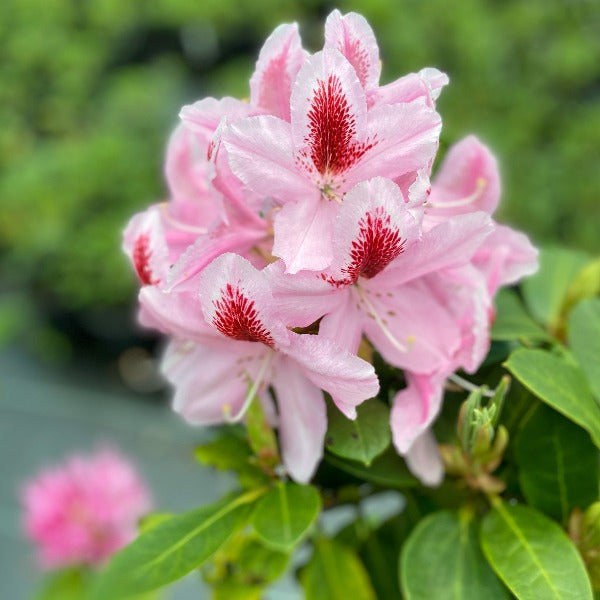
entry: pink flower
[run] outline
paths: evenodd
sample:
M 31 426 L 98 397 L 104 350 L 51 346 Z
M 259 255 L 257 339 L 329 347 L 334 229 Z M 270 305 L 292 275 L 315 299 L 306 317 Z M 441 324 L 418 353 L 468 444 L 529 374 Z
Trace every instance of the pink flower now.
M 149 510 L 151 505 L 149 493 L 132 464 L 114 450 L 103 449 L 90 456 L 74 455 L 62 464 L 47 468 L 26 483 L 22 489 L 21 500 L 23 505 L 25 534 L 37 546 L 39 562 L 43 568 L 50 569 L 73 565 L 98 565 L 136 536 L 138 519 Z
M 399 187 L 390 180 L 376 178 L 358 185 L 347 194 L 333 224 L 332 244 L 335 249 L 334 259 L 330 268 L 318 274 L 307 272 L 291 275 L 284 274 L 280 265 L 268 266 L 277 303 L 285 307 L 306 325 L 321 317 L 320 332 L 352 352 L 357 350 L 362 335 L 366 335 L 381 355 L 392 365 L 420 373 L 428 373 L 448 363 L 460 345 L 461 335 L 457 317 L 433 290 L 427 274 L 466 264 L 491 230 L 491 221 L 484 212 L 458 217 L 421 234 L 419 216 L 405 200 Z
M 363 16 L 353 12 L 343 15 L 337 9 L 328 15 L 325 26 L 325 47 L 338 49 L 353 66 L 367 97 L 369 107 L 378 104 L 394 104 L 402 102 L 410 102 L 419 98 L 424 98 L 429 106 L 434 107 L 442 87 L 448 84 L 448 76 L 434 68 L 426 68 L 417 73 L 412 73 L 402 77 L 387 85 L 379 86 L 379 79 L 381 71 L 381 61 L 379 55 L 379 50 L 373 30 Z
M 278 422 L 285 466 L 295 480 L 305 482 L 311 477 L 322 455 L 326 423 L 325 403 L 322 390 L 327 392 L 340 410 L 349 418 L 356 418 L 356 405 L 377 394 L 379 386 L 373 367 L 322 336 L 297 334 L 288 329 L 297 324 L 298 316 L 281 309 L 273 297 L 267 274 L 257 270 L 246 260 L 236 254 L 224 254 L 210 263 L 197 278 L 199 295 L 181 291 L 164 292 L 154 287 L 145 288 L 141 296 L 147 316 L 165 332 L 177 335 L 168 348 L 163 363 L 163 373 L 175 387 L 173 408 L 191 423 L 206 425 L 242 419 L 248 404 L 258 395 L 268 405 L 268 386 L 272 385 L 276 393 Z
M 421 98 L 411 102 L 367 107 L 367 96 L 354 67 L 338 50 L 326 47 L 305 62 L 294 82 L 291 98 L 291 123 L 273 116 L 255 116 L 233 121 L 223 132 L 222 141 L 228 153 L 231 170 L 254 192 L 273 198 L 282 208 L 274 217 L 274 237 L 273 254 L 283 259 L 288 273 L 295 273 L 304 269 L 321 270 L 329 266 L 333 258 L 331 230 L 339 205 L 347 191 L 361 181 L 379 175 L 394 179 L 418 170 L 431 163 L 437 147 L 441 124 L 439 116 Z

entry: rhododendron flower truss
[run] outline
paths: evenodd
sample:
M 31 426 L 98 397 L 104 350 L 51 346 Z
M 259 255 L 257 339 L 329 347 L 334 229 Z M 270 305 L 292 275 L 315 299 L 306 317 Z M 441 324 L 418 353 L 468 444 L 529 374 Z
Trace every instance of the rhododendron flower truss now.
M 169 199 L 133 217 L 125 231 L 124 248 L 140 281 L 140 323 L 171 336 L 162 371 L 175 388 L 174 408 L 193 424 L 209 424 L 241 420 L 254 397 L 260 399 L 279 433 L 285 466 L 296 481 L 309 480 L 322 454 L 326 424 L 324 391 L 347 417 L 354 418 L 356 405 L 376 394 L 379 385 L 372 366 L 355 355 L 365 338 L 388 365 L 405 371 L 407 387 L 396 391 L 392 401 L 391 425 L 395 447 L 410 467 L 427 484 L 438 482 L 443 473 L 430 428 L 440 410 L 446 379 L 459 369 L 475 373 L 489 350 L 494 295 L 501 286 L 514 283 L 537 268 L 537 253 L 525 235 L 495 223 L 492 216 L 500 201 L 500 179 L 494 154 L 472 135 L 450 148 L 435 178 L 431 176 L 442 123 L 434 105 L 448 77 L 430 66 L 382 85 L 379 50 L 374 33 L 362 15 L 333 11 L 326 20 L 323 49 L 311 55 L 303 48 L 296 23 L 278 26 L 263 45 L 249 83 L 249 100 L 206 98 L 185 106 L 167 148 L 165 169 Z
M 246 260 L 235 254 L 224 254 L 212 262 L 200 275 L 196 312 L 205 318 L 204 330 L 199 325 L 184 339 L 185 323 L 165 325 L 163 329 L 178 333 L 180 338 L 171 344 L 165 357 L 163 372 L 176 388 L 174 408 L 189 421 L 198 425 L 240 420 L 251 401 L 257 396 L 265 397 L 270 384 L 275 391 L 278 409 L 277 416 L 285 465 L 296 480 L 305 481 L 310 478 L 321 456 L 326 426 L 326 411 L 322 390 L 328 392 L 340 410 L 350 418 L 356 417 L 356 405 L 376 395 L 379 387 L 373 367 L 322 336 L 296 334 L 287 328 L 296 324 L 294 315 L 281 313 L 273 296 L 266 274 L 257 270 Z M 171 301 L 186 292 L 163 293 L 157 290 L 145 292 L 155 297 L 155 313 L 162 314 L 162 323 L 172 320 Z

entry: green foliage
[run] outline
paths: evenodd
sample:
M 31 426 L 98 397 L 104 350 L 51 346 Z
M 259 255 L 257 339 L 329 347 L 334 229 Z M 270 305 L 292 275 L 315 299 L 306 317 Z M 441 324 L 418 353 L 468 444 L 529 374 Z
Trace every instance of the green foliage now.
M 574 508 L 585 508 L 597 498 L 600 481 L 599 475 L 597 450 L 587 435 L 583 434 L 580 428 L 546 406 L 540 404 L 530 416 L 521 429 L 515 441 L 515 455 L 519 470 L 519 477 L 522 491 L 529 504 L 564 524 Z
M 308 532 L 318 517 L 321 507 L 321 501 L 318 491 L 312 486 L 280 482 L 259 501 L 252 519 L 252 523 L 257 534 L 265 544 L 276 549 L 287 551 L 292 550 Z
M 571 312 L 568 323 L 568 338 L 572 350 L 588 380 L 591 388 L 596 398 L 600 400 L 600 297 L 581 301 Z
M 355 552 L 342 544 L 325 538 L 321 538 L 315 542 L 313 556 L 301 573 L 300 578 L 306 600 L 320 600 L 324 598 L 332 600 L 346 600 L 350 597 L 354 600 L 375 600 L 376 596 L 366 571 Z
M 259 489 L 247 492 L 243 495 L 228 497 L 223 500 L 168 519 L 151 528 L 111 559 L 106 570 L 97 581 L 93 589 L 92 598 L 97 599 L 129 597 L 136 594 L 155 589 L 180 578 L 204 562 L 237 530 L 247 522 L 254 502 L 264 491 Z
M 390 445 L 391 433 L 389 425 L 389 409 L 383 402 L 374 399 L 359 406 L 357 410 L 358 415 L 355 420 L 348 419 L 338 410 L 329 405 L 328 418 L 328 428 L 326 438 L 326 448 L 334 454 L 343 458 L 361 462 L 367 466 Z
M 288 566 L 290 554 L 266 547 L 251 534 L 244 532 L 240 532 L 232 538 L 216 553 L 211 562 L 204 567 L 202 574 L 205 581 L 213 587 L 213 600 L 239 598 L 244 600 L 254 598 L 260 598 L 265 587 L 279 577 Z
M 400 565 L 400 575 L 403 594 L 406 600 L 428 600 L 434 598 L 446 598 L 450 600 L 461 600 L 466 598 L 505 599 L 508 595 L 488 565 L 479 547 L 478 534 L 479 525 L 472 515 L 464 511 L 458 514 L 446 511 L 434 513 L 423 519 L 413 531 L 403 548 Z
M 36 595 L 35 600 L 81 600 L 84 594 L 91 575 L 88 571 L 82 568 L 72 568 L 67 570 L 57 571 L 48 577 L 38 595 Z
M 540 255 L 540 268 L 536 274 L 524 280 L 522 287 L 525 300 L 530 311 L 537 320 L 549 327 L 552 332 L 559 332 L 561 324 L 560 320 L 563 302 L 569 286 L 580 268 L 588 261 L 589 257 L 582 253 L 561 248 L 545 248 Z
M 240 431 L 233 427 L 223 428 L 218 436 L 212 441 L 195 448 L 195 455 L 198 461 L 205 465 L 211 466 L 224 471 L 234 471 L 243 487 L 255 487 L 268 482 L 268 478 L 262 470 L 258 467 L 256 458 L 249 444 Z
M 532 393 L 550 406 L 588 431 L 596 445 L 600 448 L 600 407 L 593 397 L 583 373 L 577 366 L 568 363 L 563 359 L 553 355 L 546 351 L 537 349 L 519 349 L 512 354 L 506 364 L 507 369 L 529 389 Z
M 517 294 L 512 290 L 505 288 L 500 291 L 495 300 L 495 304 L 497 311 L 497 315 L 492 327 L 491 336 L 492 340 L 501 340 L 505 341 L 510 340 L 521 339 L 535 342 L 540 341 L 544 341 L 549 338 L 548 334 L 529 316 Z
M 416 485 L 417 481 L 408 469 L 405 463 L 396 453 L 392 448 L 375 459 L 368 467 L 359 462 L 338 458 L 336 455 L 328 454 L 324 458 L 332 465 L 356 477 L 381 486 L 399 489 Z
M 484 553 L 493 569 L 519 600 L 538 600 L 542 598 L 561 600 L 584 600 L 592 598 L 592 591 L 583 562 L 576 549 L 564 532 L 556 523 L 531 508 L 524 506 L 512 506 L 497 500 L 492 510 L 484 517 L 481 529 L 481 542 Z

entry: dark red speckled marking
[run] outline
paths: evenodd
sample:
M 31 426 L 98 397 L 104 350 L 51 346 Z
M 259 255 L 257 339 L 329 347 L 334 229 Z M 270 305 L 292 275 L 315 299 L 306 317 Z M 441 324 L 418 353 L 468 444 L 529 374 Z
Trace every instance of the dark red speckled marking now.
M 338 287 L 355 283 L 359 276 L 369 279 L 381 272 L 387 265 L 404 251 L 405 241 L 401 237 L 397 228 L 391 225 L 391 218 L 382 207 L 378 207 L 375 211 L 366 213 L 359 223 L 360 228 L 357 238 L 353 240 L 350 251 L 350 263 L 341 270 L 349 276 L 340 281 L 324 275 L 323 279 Z
M 368 140 L 364 142 L 356 142 L 356 118 L 352 115 L 339 77 L 332 74 L 326 80 L 320 80 L 314 93 L 310 109 L 308 113 L 309 127 L 309 133 L 305 140 L 310 149 L 310 157 L 320 175 L 328 174 L 337 175 L 347 170 L 361 159 L 363 155 L 376 144 L 377 140 Z
M 270 334 L 261 321 L 253 301 L 247 298 L 237 287 L 227 284 L 225 289 L 221 291 L 221 299 L 213 302 L 217 312 L 212 322 L 218 330 L 225 335 L 237 340 L 246 341 L 260 342 L 270 347 L 274 346 L 274 341 Z
M 151 251 L 149 245 L 150 240 L 148 234 L 142 234 L 136 239 L 133 250 L 133 260 L 134 266 L 140 280 L 143 285 L 157 285 L 161 281 L 153 276 L 150 265 Z

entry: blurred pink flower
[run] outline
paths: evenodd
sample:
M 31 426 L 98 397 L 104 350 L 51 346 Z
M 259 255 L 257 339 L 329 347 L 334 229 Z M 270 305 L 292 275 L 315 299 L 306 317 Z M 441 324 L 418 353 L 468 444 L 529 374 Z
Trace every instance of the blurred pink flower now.
M 24 511 L 24 530 L 27 537 L 37 546 L 39 563 L 42 568 L 50 569 L 73 565 L 98 565 L 134 538 L 137 531 L 137 520 L 151 508 L 150 495 L 134 466 L 120 454 L 111 449 L 104 448 L 89 456 L 73 455 L 61 464 L 47 468 L 25 483 L 21 492 L 21 500 Z

